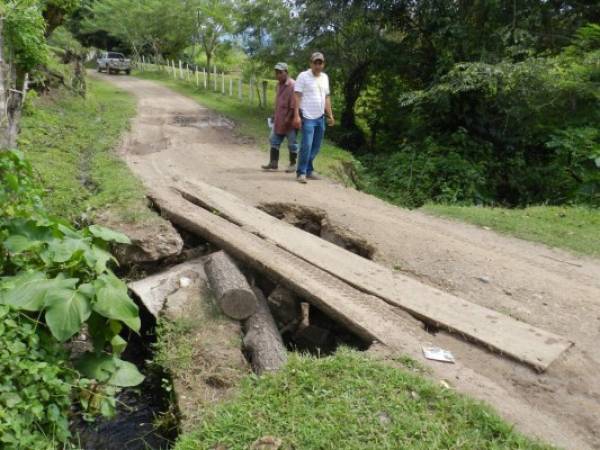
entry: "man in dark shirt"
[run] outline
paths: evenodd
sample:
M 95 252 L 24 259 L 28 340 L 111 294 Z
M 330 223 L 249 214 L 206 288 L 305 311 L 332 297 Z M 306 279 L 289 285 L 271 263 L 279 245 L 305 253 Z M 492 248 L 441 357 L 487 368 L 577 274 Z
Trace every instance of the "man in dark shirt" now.
M 295 81 L 289 76 L 287 64 L 280 62 L 275 65 L 275 72 L 278 83 L 273 120 L 273 125 L 270 140 L 270 161 L 268 164 L 261 166 L 263 170 L 273 171 L 278 169 L 279 154 L 279 150 L 283 141 L 287 136 L 289 153 L 289 165 L 286 170 L 287 173 L 295 172 L 298 147 L 296 140 L 297 136 L 297 129 L 293 123 L 296 100 L 294 93 L 294 89 Z

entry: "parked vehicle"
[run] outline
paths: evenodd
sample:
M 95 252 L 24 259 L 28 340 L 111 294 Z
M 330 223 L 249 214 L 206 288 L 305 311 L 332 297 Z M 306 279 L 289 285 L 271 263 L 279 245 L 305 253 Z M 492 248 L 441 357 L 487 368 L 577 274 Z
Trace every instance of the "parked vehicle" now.
M 129 75 L 131 72 L 131 60 L 126 58 L 123 54 L 115 52 L 102 52 L 97 60 L 97 68 L 98 72 L 106 71 L 109 74 L 117 74 L 122 71 Z

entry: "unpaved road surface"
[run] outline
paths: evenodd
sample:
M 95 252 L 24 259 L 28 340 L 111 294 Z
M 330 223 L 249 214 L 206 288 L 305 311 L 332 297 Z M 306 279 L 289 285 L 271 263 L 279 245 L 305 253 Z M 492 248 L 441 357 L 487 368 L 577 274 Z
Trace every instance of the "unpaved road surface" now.
M 123 158 L 149 188 L 168 184 L 173 180 L 201 180 L 229 191 L 255 205 L 265 202 L 284 202 L 325 209 L 334 224 L 343 226 L 366 239 L 376 248 L 375 260 L 433 286 L 568 338 L 576 344 L 542 374 L 443 332 L 429 335 L 429 342 L 450 349 L 461 364 L 457 370 L 438 362 L 433 373 L 453 387 L 491 404 L 520 430 L 558 446 L 575 449 L 600 448 L 600 261 L 508 237 L 473 226 L 395 207 L 375 198 L 326 180 L 299 185 L 291 174 L 262 172 L 259 168 L 266 160 L 267 130 L 264 142 L 251 143 L 236 134 L 236 126 L 191 100 L 155 83 L 134 78 L 98 75 L 135 95 L 138 100 L 138 114 L 121 148 Z

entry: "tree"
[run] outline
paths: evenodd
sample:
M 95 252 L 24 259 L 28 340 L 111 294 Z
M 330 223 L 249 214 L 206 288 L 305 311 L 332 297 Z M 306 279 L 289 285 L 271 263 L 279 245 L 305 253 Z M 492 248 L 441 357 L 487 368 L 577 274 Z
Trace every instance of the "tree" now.
M 4 4 L 0 4 L 0 149 L 12 148 L 16 146 L 16 140 L 21 112 L 29 74 L 39 65 L 47 61 L 48 51 L 44 34 L 46 27 L 42 14 L 41 4 L 34 0 L 24 0 L 20 1 L 10 1 Z
M 194 36 L 196 41 L 200 44 L 205 54 L 208 71 L 208 75 L 210 80 L 210 66 L 216 51 L 225 35 L 234 31 L 236 16 L 236 11 L 234 4 L 231 0 L 198 0 L 192 4 L 196 11 L 196 20 Z
M 299 13 L 299 19 L 302 24 L 305 46 L 304 58 L 308 60 L 308 54 L 317 49 L 324 53 L 328 64 L 328 71 L 333 74 L 332 83 L 341 87 L 343 102 L 338 140 L 345 147 L 355 151 L 363 148 L 366 141 L 363 131 L 357 126 L 355 108 L 357 101 L 367 84 L 372 73 L 377 67 L 387 64 L 390 55 L 394 54 L 395 41 L 388 39 L 394 24 L 392 20 L 397 14 L 397 10 L 404 6 L 404 2 L 391 0 L 374 2 L 366 0 L 360 1 L 335 0 L 331 1 L 315 1 L 299 0 L 294 3 Z

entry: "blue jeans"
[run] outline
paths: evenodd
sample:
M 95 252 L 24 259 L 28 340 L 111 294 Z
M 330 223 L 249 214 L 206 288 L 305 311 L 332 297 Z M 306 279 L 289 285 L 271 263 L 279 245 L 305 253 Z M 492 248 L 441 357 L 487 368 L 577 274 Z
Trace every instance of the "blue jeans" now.
M 272 132 L 269 139 L 271 147 L 279 150 L 280 147 L 284 139 L 287 137 L 288 143 L 288 148 L 291 153 L 298 153 L 297 134 L 297 130 L 293 129 L 286 134 L 277 134 L 274 132 Z
M 323 115 L 321 118 L 313 119 L 302 118 L 302 139 L 297 170 L 297 175 L 309 175 L 314 171 L 313 162 L 320 150 L 325 131 L 325 118 Z

